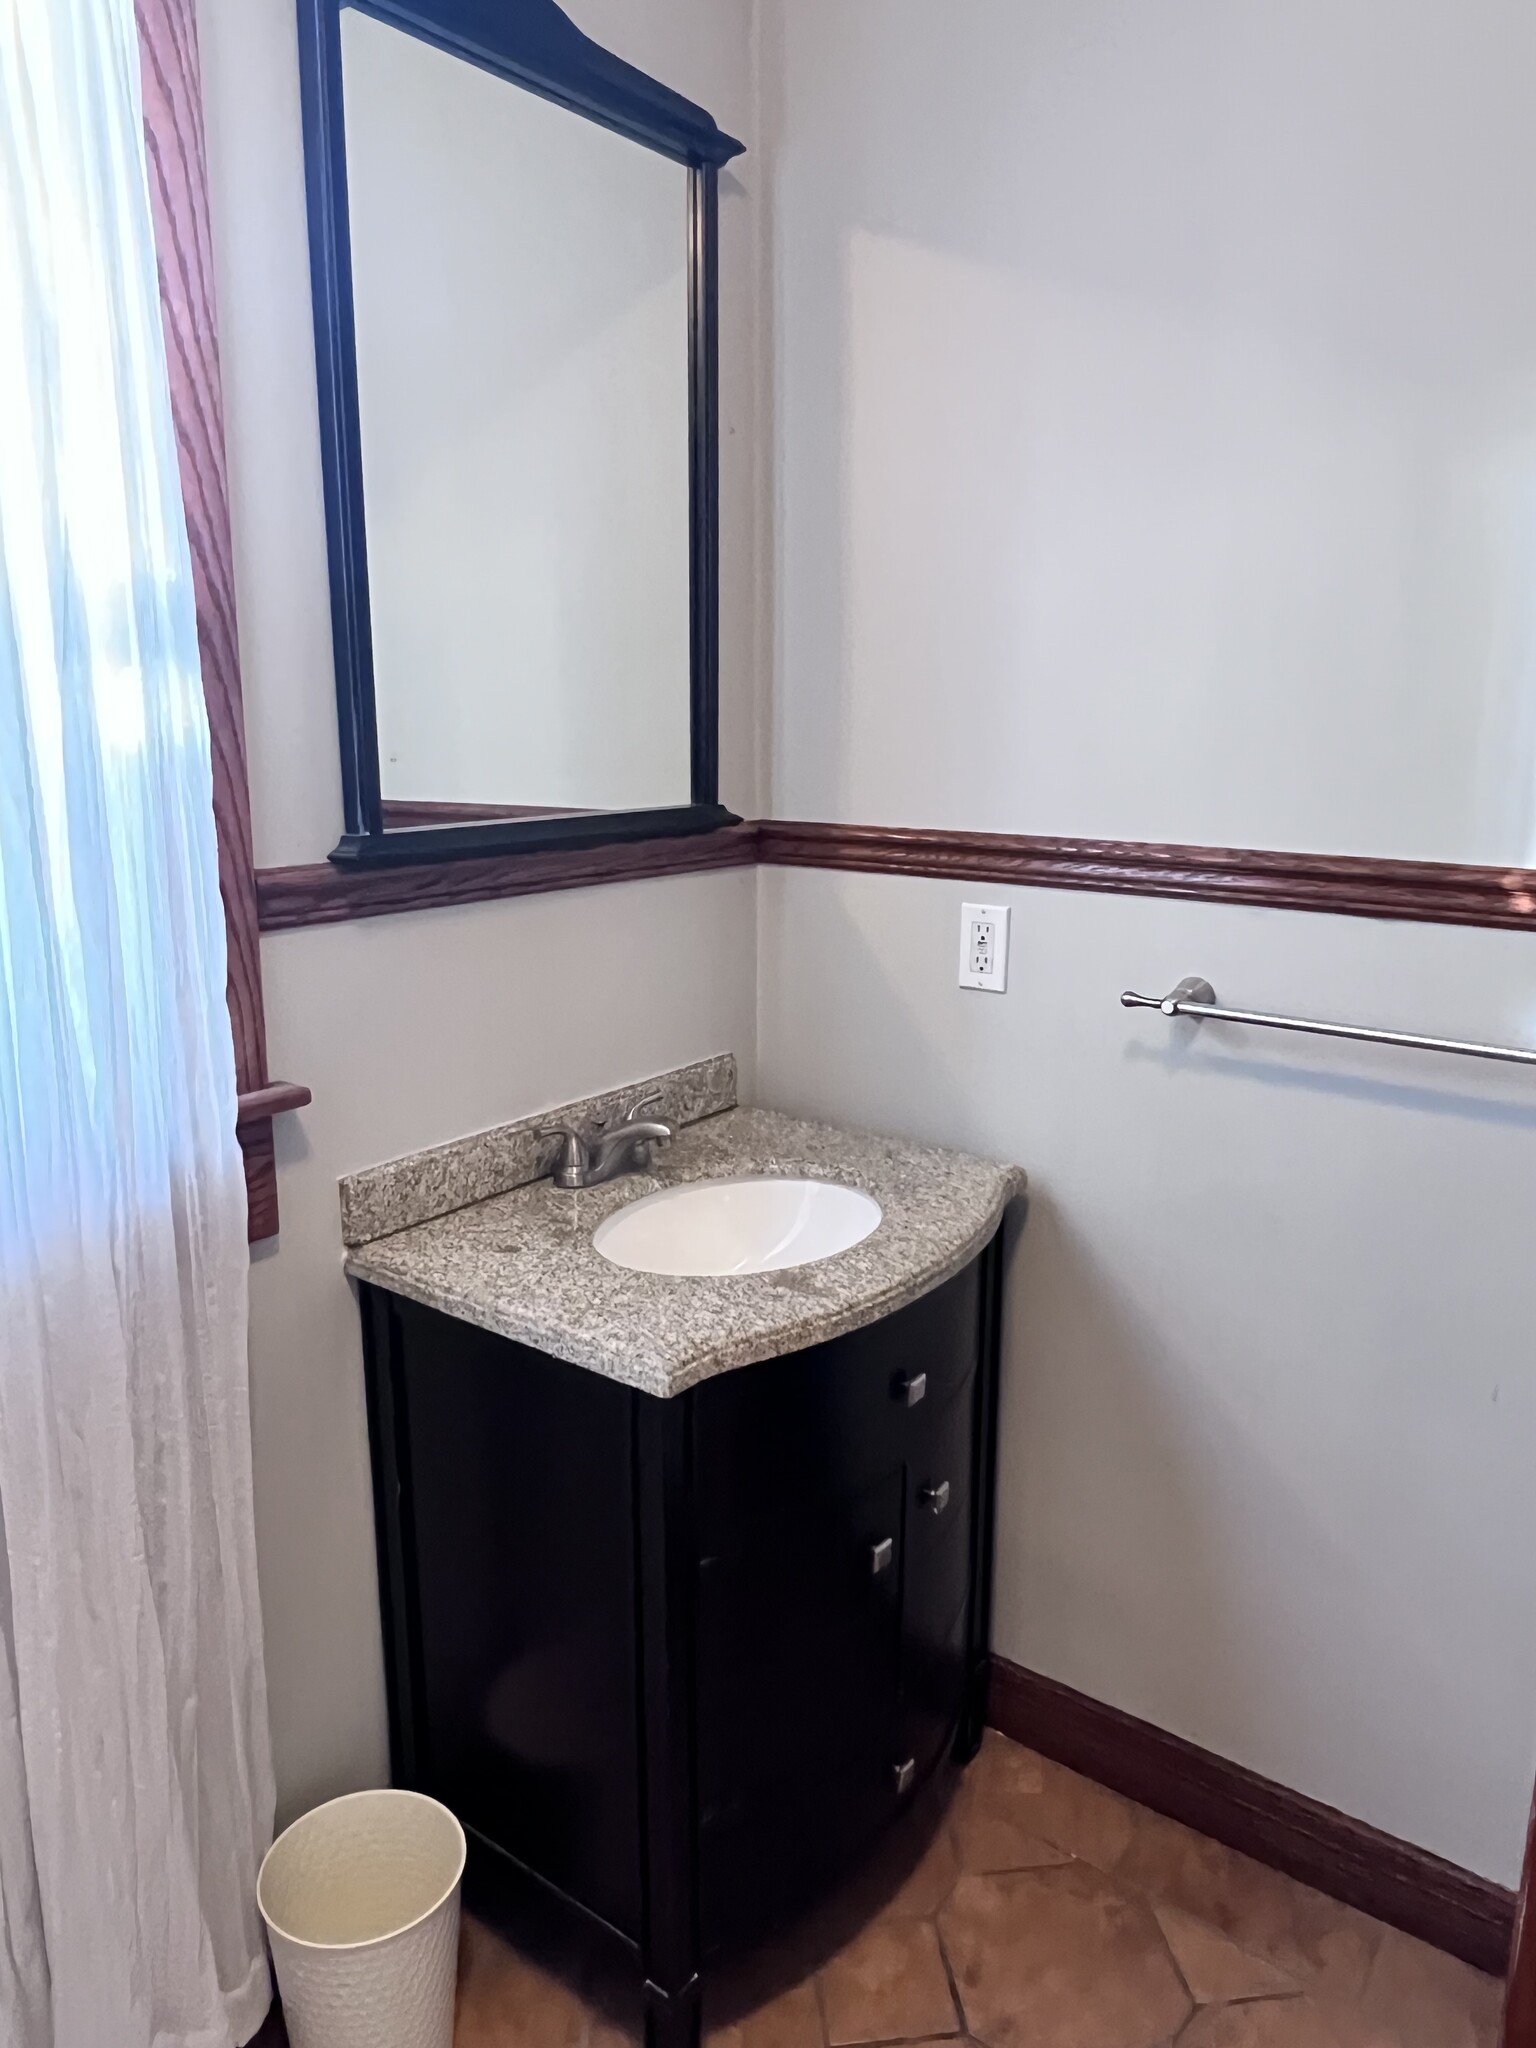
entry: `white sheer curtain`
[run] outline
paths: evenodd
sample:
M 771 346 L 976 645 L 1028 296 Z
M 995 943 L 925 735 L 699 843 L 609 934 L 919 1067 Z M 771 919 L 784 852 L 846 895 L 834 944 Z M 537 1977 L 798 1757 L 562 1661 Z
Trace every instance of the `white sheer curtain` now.
M 271 1825 L 272 1793 L 254 1553 L 246 1376 L 246 1246 L 206 722 L 160 324 L 140 120 L 137 43 L 131 0 L 0 0 L 0 2040 L 6 2048 L 227 2048 L 256 2030 L 269 1997 L 252 1881 Z

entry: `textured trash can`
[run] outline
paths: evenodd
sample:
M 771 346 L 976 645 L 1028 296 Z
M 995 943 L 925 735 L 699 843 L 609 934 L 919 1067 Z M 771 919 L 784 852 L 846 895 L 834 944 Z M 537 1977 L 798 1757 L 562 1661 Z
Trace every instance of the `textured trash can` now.
M 291 1825 L 270 1848 L 258 1877 L 257 1900 L 267 1925 L 291 2048 L 452 2048 L 461 1880 L 467 1851 L 463 1829 L 448 1809 L 424 1795 L 394 1789 L 351 1794 L 316 1808 Z

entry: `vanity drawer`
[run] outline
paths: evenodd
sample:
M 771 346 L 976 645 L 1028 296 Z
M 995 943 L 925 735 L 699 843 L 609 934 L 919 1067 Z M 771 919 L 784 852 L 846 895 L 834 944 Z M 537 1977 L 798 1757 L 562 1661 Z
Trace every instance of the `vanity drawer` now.
M 882 1322 L 799 1353 L 720 1375 L 694 1391 L 692 1421 L 697 1526 L 702 1552 L 740 1534 L 744 1523 L 806 1513 L 813 1502 L 844 1495 L 906 1460 L 927 1431 L 928 1420 L 972 1376 L 980 1337 L 979 1279 L 974 1263 L 961 1274 Z
M 696 1635 L 700 1799 L 705 1806 L 814 1755 L 848 1755 L 874 1743 L 884 1751 L 900 1680 L 902 1473 L 899 1469 L 852 1496 L 788 1518 L 747 1545 L 700 1561 Z
M 914 1445 L 906 1467 L 904 1605 L 904 1629 L 909 1636 L 946 1628 L 968 1587 L 971 1569 L 973 1473 L 976 1451 L 976 1398 L 979 1379 L 973 1373 Z

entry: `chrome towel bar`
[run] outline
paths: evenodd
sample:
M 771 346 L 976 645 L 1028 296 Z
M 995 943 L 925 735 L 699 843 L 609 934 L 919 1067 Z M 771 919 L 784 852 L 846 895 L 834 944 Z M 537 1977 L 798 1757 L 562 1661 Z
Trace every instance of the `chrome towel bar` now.
M 1377 1044 L 1392 1045 L 1526 1065 L 1536 1066 L 1536 1048 L 1504 1046 L 1230 1008 L 1218 1004 L 1212 984 L 1199 977 L 1186 977 L 1165 998 L 1152 998 L 1127 989 L 1120 997 L 1123 1007 L 1156 1009 L 1168 1017 L 1187 1016 Z

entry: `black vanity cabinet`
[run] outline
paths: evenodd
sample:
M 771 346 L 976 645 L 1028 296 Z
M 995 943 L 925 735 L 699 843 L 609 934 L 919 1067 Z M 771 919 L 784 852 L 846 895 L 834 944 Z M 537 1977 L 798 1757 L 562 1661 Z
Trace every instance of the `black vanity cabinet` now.
M 366 1285 L 363 1299 L 395 1782 L 441 1797 L 478 1843 L 530 1874 L 634 1960 L 653 2042 L 688 2044 L 698 2033 L 700 1973 L 811 1905 L 857 1868 L 948 1756 L 975 1750 L 985 1709 L 996 1392 L 997 1241 L 952 1279 L 876 1324 L 788 1356 L 723 1373 L 665 1401 Z

